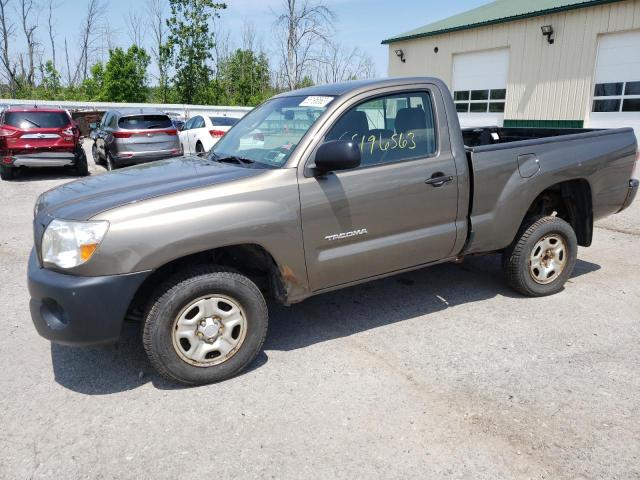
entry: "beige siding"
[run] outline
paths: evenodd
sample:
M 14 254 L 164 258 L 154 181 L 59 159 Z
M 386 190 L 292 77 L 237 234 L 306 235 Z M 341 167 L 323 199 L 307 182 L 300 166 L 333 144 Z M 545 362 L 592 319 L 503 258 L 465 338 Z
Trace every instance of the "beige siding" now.
M 429 75 L 441 78 L 450 86 L 452 81 L 452 59 L 454 54 L 506 47 L 510 48 L 510 60 L 505 119 L 551 120 L 584 120 L 589 109 L 596 58 L 598 34 L 636 29 L 640 29 L 640 0 L 627 0 L 620 2 L 506 23 L 435 36 L 393 43 L 389 45 L 389 76 Z M 549 45 L 541 33 L 540 26 L 548 24 L 553 25 L 555 44 Z M 406 55 L 406 63 L 401 63 L 393 51 L 399 48 L 403 49 Z M 439 52 L 433 52 L 437 45 Z

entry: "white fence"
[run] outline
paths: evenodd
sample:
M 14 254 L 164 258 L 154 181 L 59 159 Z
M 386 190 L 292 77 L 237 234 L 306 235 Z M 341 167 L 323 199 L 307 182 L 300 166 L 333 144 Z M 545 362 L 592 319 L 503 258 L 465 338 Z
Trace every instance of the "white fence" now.
M 199 114 L 206 115 L 219 115 L 240 118 L 254 107 L 220 106 L 167 104 L 131 103 L 101 102 L 65 101 L 28 100 L 16 99 L 0 99 L 0 109 L 10 106 L 32 106 L 36 105 L 44 107 L 61 108 L 73 111 L 81 111 L 85 112 L 96 111 L 102 111 L 120 108 L 149 108 L 163 111 L 172 117 L 184 120 Z

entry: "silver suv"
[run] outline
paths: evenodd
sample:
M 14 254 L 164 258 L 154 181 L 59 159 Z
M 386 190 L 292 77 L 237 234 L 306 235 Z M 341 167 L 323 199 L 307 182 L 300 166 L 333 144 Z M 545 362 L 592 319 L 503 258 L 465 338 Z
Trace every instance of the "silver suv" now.
M 104 115 L 99 125 L 92 124 L 94 143 L 92 150 L 93 157 L 96 164 L 103 164 L 108 171 L 119 167 L 173 157 L 182 155 L 177 130 L 168 116 L 163 111 L 147 109 L 122 109 L 107 111 Z

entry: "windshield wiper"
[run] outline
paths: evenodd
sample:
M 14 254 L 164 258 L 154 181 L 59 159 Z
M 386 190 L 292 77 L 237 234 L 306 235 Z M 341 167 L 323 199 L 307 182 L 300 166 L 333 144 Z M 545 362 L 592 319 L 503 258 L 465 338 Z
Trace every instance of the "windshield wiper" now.
M 246 158 L 238 156 L 233 156 L 219 157 L 212 153 L 212 159 L 219 162 L 229 163 L 233 163 L 245 166 L 256 163 L 253 160 Z
M 42 128 L 41 125 L 40 125 L 34 121 L 28 118 L 24 117 L 24 120 L 32 124 L 38 128 Z

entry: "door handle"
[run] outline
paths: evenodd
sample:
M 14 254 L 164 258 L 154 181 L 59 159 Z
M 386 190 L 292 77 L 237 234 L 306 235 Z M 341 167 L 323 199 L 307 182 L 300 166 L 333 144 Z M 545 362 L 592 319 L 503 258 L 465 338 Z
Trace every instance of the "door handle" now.
M 435 172 L 431 177 L 431 178 L 425 181 L 425 184 L 430 185 L 434 187 L 439 187 L 445 185 L 453 180 L 453 176 L 445 175 L 441 172 Z

